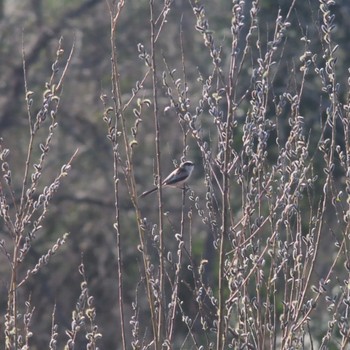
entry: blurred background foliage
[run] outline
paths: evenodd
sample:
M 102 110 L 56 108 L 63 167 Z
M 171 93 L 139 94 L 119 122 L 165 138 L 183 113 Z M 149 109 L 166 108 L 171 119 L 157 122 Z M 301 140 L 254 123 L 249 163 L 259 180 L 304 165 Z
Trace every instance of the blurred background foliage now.
M 44 170 L 46 179 L 53 179 L 59 171 L 61 164 L 65 163 L 78 147 L 79 152 L 70 175 L 64 181 L 53 201 L 45 226 L 39 233 L 30 255 L 33 265 L 62 233 L 70 232 L 69 242 L 51 261 L 49 266 L 30 279 L 26 289 L 21 292 L 24 299 L 30 296 L 36 308 L 33 321 L 36 349 L 46 348 L 50 335 L 51 315 L 55 302 L 57 322 L 61 327 L 69 327 L 71 312 L 78 296 L 80 279 L 77 268 L 83 255 L 91 294 L 95 297 L 98 324 L 103 335 L 101 349 L 116 349 L 119 343 L 118 326 L 116 261 L 114 221 L 113 165 L 110 145 L 106 137 L 106 127 L 102 119 L 103 109 L 100 94 L 110 94 L 110 20 L 105 0 L 72 0 L 68 1 L 42 0 L 0 0 L 0 135 L 11 152 L 10 159 L 15 189 L 20 190 L 29 136 L 25 103 L 22 58 L 22 42 L 24 47 L 29 91 L 33 91 L 34 107 L 40 106 L 45 85 L 51 74 L 51 65 L 55 58 L 59 38 L 63 36 L 63 45 L 66 58 L 74 41 L 75 47 L 73 59 L 64 85 L 58 117 L 59 131 L 55 137 L 48 166 Z M 201 86 L 198 79 L 209 75 L 212 69 L 211 59 L 200 35 L 194 28 L 195 19 L 188 0 L 175 0 L 160 40 L 157 44 L 159 69 L 165 70 L 163 56 L 169 66 L 181 74 L 181 57 L 180 32 L 183 31 L 183 49 L 190 99 L 196 101 L 200 98 Z M 299 58 L 305 50 L 305 43 L 299 38 L 305 36 L 312 39 L 309 50 L 318 54 L 318 61 L 322 62 L 322 49 L 318 30 L 313 23 L 319 22 L 318 1 L 297 1 L 291 19 L 292 24 L 287 33 L 272 88 L 277 100 L 281 91 L 296 92 L 300 63 Z M 149 51 L 149 5 L 147 0 L 126 0 L 118 33 L 117 43 L 121 75 L 120 80 L 124 101 L 128 100 L 136 81 L 141 80 L 148 69 L 138 57 L 137 44 L 142 43 Z M 134 213 L 129 198 L 125 191 L 121 205 L 124 268 L 126 272 L 125 289 L 126 317 L 130 318 L 130 304 L 133 300 L 138 279 L 139 259 Z M 135 160 L 140 193 L 152 184 L 155 158 L 152 108 L 144 110 Z M 327 106 L 319 92 L 320 80 L 310 70 L 303 95 L 301 114 L 305 116 L 306 134 L 310 135 L 310 144 L 316 145 L 321 134 L 320 121 Z M 336 28 L 333 38 L 338 45 L 338 80 L 345 87 L 349 69 L 350 1 L 342 0 L 333 7 Z M 181 128 L 174 112 L 161 112 L 161 139 L 164 174 L 173 169 L 172 159 L 179 161 L 182 154 L 182 137 Z M 229 62 L 231 7 L 230 1 L 206 0 L 204 4 L 215 37 L 222 45 L 223 59 Z M 257 38 L 252 37 L 252 60 L 265 51 L 264 45 L 272 38 L 275 20 L 279 9 L 284 17 L 292 0 L 261 0 L 258 26 L 262 47 L 253 46 Z M 248 62 L 242 69 L 236 95 L 241 95 L 250 85 L 252 66 Z M 1 294 L 0 308 L 5 311 L 7 262 L 0 254 Z M 201 259 L 206 237 L 205 226 L 199 221 L 195 229 L 198 245 L 194 247 L 194 253 Z M 170 221 L 177 222 L 177 200 L 165 195 L 165 208 L 171 212 Z M 204 193 L 202 171 L 198 166 L 190 184 L 199 193 Z M 156 218 L 156 201 L 149 198 L 143 206 L 144 216 Z M 278 120 L 279 138 L 288 135 L 288 122 L 283 114 Z M 151 77 L 145 81 L 140 98 L 151 98 Z M 196 162 L 200 155 L 190 140 L 189 158 Z M 248 106 L 243 102 L 238 111 L 238 120 L 243 122 Z M 164 91 L 160 91 L 161 111 L 168 105 Z M 209 142 L 211 124 L 203 125 Z M 272 119 L 275 110 L 272 97 L 269 105 Z M 155 2 L 159 12 L 163 1 Z M 234 141 L 240 147 L 240 135 Z M 40 152 L 36 143 L 33 154 Z M 130 113 L 130 125 L 135 121 Z M 166 233 L 171 236 L 173 232 L 170 228 Z M 239 209 L 239 202 L 232 205 Z M 346 99 L 344 87 L 342 94 Z

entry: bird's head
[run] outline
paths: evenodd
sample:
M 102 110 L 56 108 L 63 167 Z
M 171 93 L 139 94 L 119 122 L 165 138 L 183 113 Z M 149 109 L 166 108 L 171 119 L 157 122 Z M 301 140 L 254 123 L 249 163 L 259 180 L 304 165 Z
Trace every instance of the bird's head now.
M 191 173 L 194 167 L 194 163 L 191 161 L 187 161 L 183 162 L 180 166 L 180 167 L 185 169 L 190 173 Z

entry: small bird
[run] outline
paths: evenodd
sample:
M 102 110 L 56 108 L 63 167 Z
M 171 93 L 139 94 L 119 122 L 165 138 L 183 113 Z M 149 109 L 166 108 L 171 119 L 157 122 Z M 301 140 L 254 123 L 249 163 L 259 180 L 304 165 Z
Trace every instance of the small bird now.
M 188 180 L 192 173 L 194 167 L 194 163 L 190 161 L 186 161 L 181 163 L 179 167 L 177 168 L 164 179 L 161 186 L 165 186 L 181 188 L 182 185 Z M 144 197 L 149 194 L 157 190 L 158 187 L 156 187 L 152 189 L 144 192 L 140 195 L 140 197 Z

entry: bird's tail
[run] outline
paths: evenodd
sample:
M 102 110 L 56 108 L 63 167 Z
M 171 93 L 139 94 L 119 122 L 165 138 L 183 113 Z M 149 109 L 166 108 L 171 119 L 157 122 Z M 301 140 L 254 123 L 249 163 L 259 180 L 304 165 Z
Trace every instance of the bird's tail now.
M 144 192 L 139 196 L 141 198 L 146 196 L 151 193 L 152 193 L 157 190 L 157 187 L 156 187 L 152 189 Z

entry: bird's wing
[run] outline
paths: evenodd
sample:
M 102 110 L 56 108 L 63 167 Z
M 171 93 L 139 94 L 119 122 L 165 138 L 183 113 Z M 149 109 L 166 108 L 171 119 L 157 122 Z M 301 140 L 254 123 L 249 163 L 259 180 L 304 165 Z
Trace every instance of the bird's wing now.
M 188 176 L 188 174 L 186 170 L 181 168 L 178 168 L 172 173 L 163 181 L 163 185 L 171 185 L 175 184 L 180 183 L 185 180 Z

